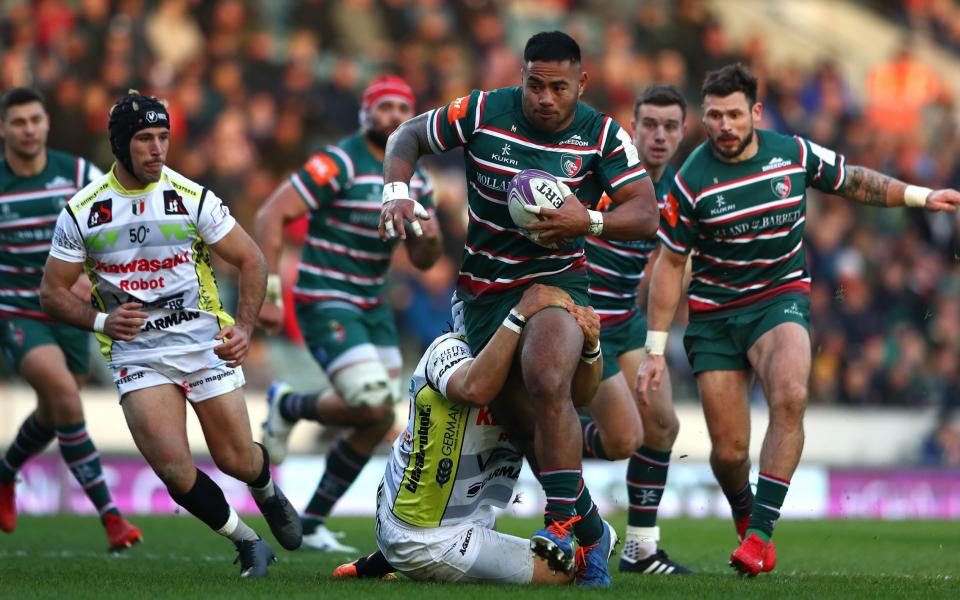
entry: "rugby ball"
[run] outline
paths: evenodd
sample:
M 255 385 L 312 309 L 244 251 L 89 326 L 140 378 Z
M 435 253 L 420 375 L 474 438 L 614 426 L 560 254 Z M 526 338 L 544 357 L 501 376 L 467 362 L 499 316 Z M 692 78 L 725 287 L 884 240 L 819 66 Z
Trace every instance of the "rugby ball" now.
M 556 177 L 544 171 L 533 169 L 528 169 L 520 172 L 511 179 L 507 189 L 507 200 L 509 213 L 513 222 L 519 229 L 522 234 L 533 242 L 544 247 L 554 249 L 559 246 L 553 242 L 540 242 L 539 237 L 539 232 L 526 230 L 524 226 L 542 219 L 542 217 L 525 210 L 524 206 L 538 206 L 555 209 L 561 207 L 564 202 L 564 192 L 561 188 Z

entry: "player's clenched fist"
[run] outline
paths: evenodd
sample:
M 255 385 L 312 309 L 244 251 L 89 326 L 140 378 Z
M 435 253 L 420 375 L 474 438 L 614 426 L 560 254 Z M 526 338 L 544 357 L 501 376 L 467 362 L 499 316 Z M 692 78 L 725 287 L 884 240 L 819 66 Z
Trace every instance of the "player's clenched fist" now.
M 431 218 L 427 210 L 417 201 L 411 198 L 408 186 L 401 182 L 391 182 L 385 184 L 383 189 L 379 228 L 380 237 L 384 242 L 398 236 L 402 239 L 407 239 L 403 221 L 409 222 L 412 230 L 417 237 L 422 236 L 423 230 L 419 220 L 427 220 Z
M 282 304 L 266 302 L 262 304 L 258 317 L 259 325 L 270 334 L 275 334 L 279 330 L 283 323 L 284 315 L 284 310 Z
M 112 339 L 124 341 L 131 341 L 140 331 L 149 315 L 139 310 L 143 306 L 140 303 L 133 302 L 123 304 L 109 313 L 104 323 L 103 332 Z
M 225 341 L 214 348 L 214 352 L 222 359 L 228 362 L 227 367 L 234 368 L 240 366 L 247 356 L 249 349 L 250 336 L 251 334 L 250 328 L 240 325 L 223 327 L 214 339 Z

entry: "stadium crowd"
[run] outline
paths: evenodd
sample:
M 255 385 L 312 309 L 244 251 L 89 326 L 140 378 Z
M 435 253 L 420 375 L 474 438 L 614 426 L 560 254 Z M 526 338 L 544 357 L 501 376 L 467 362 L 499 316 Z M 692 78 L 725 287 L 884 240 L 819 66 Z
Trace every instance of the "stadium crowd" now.
M 836 65 L 826 62 L 809 71 L 790 65 L 769 65 L 764 40 L 758 36 L 736 44 L 700 1 L 474 0 L 454 3 L 437 0 L 319 0 L 266 2 L 175 0 L 36 0 L 8 3 L 0 27 L 0 86 L 33 85 L 46 92 L 53 122 L 49 146 L 84 156 L 105 168 L 112 160 L 104 130 L 110 102 L 131 87 L 168 99 L 174 135 L 169 166 L 217 190 L 245 228 L 281 178 L 302 163 L 310 151 L 356 129 L 360 89 L 376 74 L 395 71 L 411 83 L 420 111 L 478 88 L 492 88 L 517 83 L 522 43 L 534 31 L 563 27 L 582 43 L 589 78 L 586 100 L 628 126 L 635 93 L 652 82 L 672 83 L 685 91 L 692 106 L 682 158 L 703 139 L 697 97 L 704 72 L 741 59 L 761 78 L 765 128 L 800 134 L 846 154 L 848 160 L 930 187 L 960 187 L 960 146 L 955 103 L 938 75 L 905 52 L 874 68 L 867 82 L 847 82 Z M 960 304 L 960 231 L 953 215 L 903 211 L 877 211 L 813 192 L 809 208 L 808 257 L 814 278 L 812 309 L 814 358 L 811 403 L 941 407 L 945 423 L 960 406 Z M 446 156 L 428 165 L 436 178 L 438 212 L 445 234 L 446 256 L 428 273 L 419 273 L 398 256 L 391 296 L 412 355 L 432 340 L 449 318 L 449 300 L 465 234 L 465 192 L 458 158 Z M 926 22 L 946 48 L 956 48 L 957 33 L 942 23 L 942 2 L 904 2 L 908 23 Z M 672 336 L 677 398 L 692 398 L 694 391 L 679 345 L 680 336 Z M 255 352 L 248 371 L 251 381 L 266 382 L 270 374 L 258 374 Z

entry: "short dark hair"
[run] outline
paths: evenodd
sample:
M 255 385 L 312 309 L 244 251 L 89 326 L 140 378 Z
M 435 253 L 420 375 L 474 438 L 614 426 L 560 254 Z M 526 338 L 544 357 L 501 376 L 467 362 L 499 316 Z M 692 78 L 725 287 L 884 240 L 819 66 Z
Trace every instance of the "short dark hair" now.
M 9 90 L 4 94 L 0 103 L 0 119 L 4 118 L 8 109 L 14 106 L 37 102 L 45 106 L 45 101 L 43 96 L 39 91 L 32 88 L 24 87 L 16 87 Z
M 738 62 L 707 73 L 702 89 L 703 96 L 711 95 L 724 97 L 737 92 L 743 92 L 751 107 L 757 100 L 758 80 L 742 63 Z
M 687 107 L 687 103 L 680 91 L 673 85 L 656 84 L 646 87 L 635 102 L 633 113 L 635 119 L 641 105 L 648 104 L 659 106 L 669 106 L 676 105 L 680 107 L 682 115 L 681 120 L 685 120 Z
M 569 35 L 561 31 L 539 32 L 528 39 L 524 52 L 524 63 L 536 61 L 557 62 L 568 61 L 575 63 L 581 63 L 581 52 L 578 43 Z

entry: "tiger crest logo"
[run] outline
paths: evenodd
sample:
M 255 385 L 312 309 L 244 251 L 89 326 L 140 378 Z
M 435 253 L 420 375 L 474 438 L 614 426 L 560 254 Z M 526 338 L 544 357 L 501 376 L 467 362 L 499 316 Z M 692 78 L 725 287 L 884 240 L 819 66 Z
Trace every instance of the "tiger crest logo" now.
M 792 188 L 791 182 L 789 177 L 784 177 L 780 179 L 775 179 L 771 181 L 771 186 L 772 190 L 779 198 L 784 199 L 788 197 Z
M 581 169 L 583 160 L 581 156 L 569 154 L 561 154 L 561 166 L 563 171 L 567 177 L 574 177 Z

